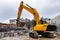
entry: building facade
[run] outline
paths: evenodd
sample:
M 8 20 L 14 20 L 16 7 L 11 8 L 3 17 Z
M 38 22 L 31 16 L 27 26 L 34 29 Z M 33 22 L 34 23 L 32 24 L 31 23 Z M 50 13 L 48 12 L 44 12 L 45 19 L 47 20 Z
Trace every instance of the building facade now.
M 9 20 L 10 24 L 16 24 L 16 19 L 11 19 Z
M 0 23 L 0 27 L 16 27 L 16 25 L 14 24 L 12 24 Z

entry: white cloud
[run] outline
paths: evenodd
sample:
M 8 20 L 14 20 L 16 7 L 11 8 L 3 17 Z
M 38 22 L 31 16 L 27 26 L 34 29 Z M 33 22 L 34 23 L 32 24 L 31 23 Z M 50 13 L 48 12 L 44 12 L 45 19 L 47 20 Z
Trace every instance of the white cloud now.
M 59 9 L 60 7 L 59 6 L 60 6 L 60 1 L 59 0 L 56 1 L 56 0 L 0 0 L 0 17 L 3 16 L 3 18 L 0 18 L 1 20 L 3 20 L 2 23 L 4 20 L 3 18 L 5 18 L 5 20 L 12 18 L 14 19 L 14 18 L 17 18 L 17 13 L 18 13 L 18 7 L 21 1 L 23 1 L 31 6 L 34 8 L 38 11 L 40 16 L 48 17 L 49 18 L 50 17 L 50 18 L 53 18 L 53 16 L 55 16 L 57 14 L 59 15 L 60 14 L 60 9 Z M 27 18 L 26 17 L 31 19 L 32 18 L 33 19 L 33 16 L 31 14 L 29 14 L 29 12 L 27 12 L 27 11 L 23 10 L 23 13 L 21 17 Z M 6 7 L 6 9 L 8 8 L 10 12 L 9 13 L 7 13 L 8 10 L 6 10 L 6 13 L 2 11 L 2 8 Z M 8 16 L 7 19 L 4 17 Z M 56 11 L 56 10 L 59 10 L 59 11 Z M 10 7 L 11 9 L 9 9 Z M 12 9 L 12 12 L 11 12 Z M 2 13 L 4 13 L 2 14 Z M 3 9 L 4 10 L 4 9 Z M 10 12 L 11 12 L 11 13 Z

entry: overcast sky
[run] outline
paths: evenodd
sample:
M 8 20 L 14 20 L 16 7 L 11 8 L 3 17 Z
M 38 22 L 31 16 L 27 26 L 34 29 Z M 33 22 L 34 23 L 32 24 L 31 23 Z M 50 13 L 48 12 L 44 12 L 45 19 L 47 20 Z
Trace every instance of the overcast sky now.
M 42 17 L 47 18 L 45 17 L 49 18 L 53 18 L 58 15 L 60 15 L 60 0 L 0 0 L 0 22 L 6 22 L 6 24 L 9 20 L 10 19 L 16 19 L 17 17 L 19 5 L 20 2 L 23 1 L 28 4 L 32 7 L 36 9 L 39 13 L 40 17 Z M 33 19 L 33 15 L 28 12 L 29 11 L 23 10 L 21 18 L 23 17 L 24 18 Z

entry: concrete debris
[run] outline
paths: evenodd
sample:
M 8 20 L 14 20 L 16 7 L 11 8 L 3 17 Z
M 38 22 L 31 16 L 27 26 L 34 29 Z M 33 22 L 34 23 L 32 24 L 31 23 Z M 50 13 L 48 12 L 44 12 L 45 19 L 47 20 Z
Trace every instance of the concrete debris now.
M 0 38 L 7 37 L 11 37 L 23 35 L 26 34 L 22 31 L 13 31 L 9 32 L 0 32 Z
M 16 36 L 14 36 L 8 37 L 10 36 L 6 37 L 0 38 L 0 40 L 60 40 L 60 37 L 52 38 L 44 38 L 44 37 L 36 39 L 32 38 L 29 37 L 28 33 L 24 33 L 26 34 L 24 35 L 17 36 L 17 33 Z

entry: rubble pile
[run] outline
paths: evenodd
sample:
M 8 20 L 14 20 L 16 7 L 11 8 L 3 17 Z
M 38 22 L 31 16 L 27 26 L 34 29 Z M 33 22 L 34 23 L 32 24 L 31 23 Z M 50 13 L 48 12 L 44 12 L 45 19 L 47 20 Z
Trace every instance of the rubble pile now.
M 26 35 L 24 34 L 27 33 L 27 30 L 23 28 L 15 27 L 17 28 L 0 28 L 1 29 L 0 32 L 0 38 L 7 37 L 13 37 L 22 35 Z

